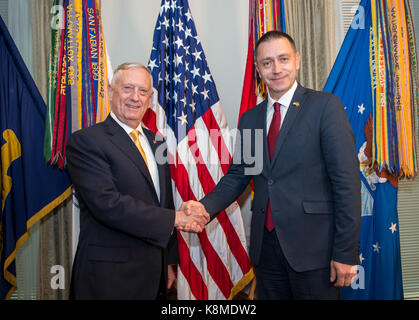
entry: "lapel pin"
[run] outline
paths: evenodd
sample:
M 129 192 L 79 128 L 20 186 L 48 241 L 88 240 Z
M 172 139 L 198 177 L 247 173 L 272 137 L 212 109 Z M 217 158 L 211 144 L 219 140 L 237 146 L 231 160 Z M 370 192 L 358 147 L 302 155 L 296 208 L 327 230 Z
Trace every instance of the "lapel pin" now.
M 298 102 L 293 102 L 293 106 L 298 107 L 300 106 L 300 103 Z
M 153 140 L 153 144 L 156 144 L 158 142 L 155 140 Z

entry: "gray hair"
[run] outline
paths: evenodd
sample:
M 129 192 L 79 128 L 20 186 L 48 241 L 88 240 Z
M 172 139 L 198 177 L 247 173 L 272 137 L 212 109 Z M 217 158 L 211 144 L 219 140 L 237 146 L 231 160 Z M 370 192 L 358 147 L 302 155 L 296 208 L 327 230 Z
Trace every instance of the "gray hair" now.
M 153 85 L 153 79 L 150 70 L 144 65 L 140 63 L 136 62 L 126 62 L 121 64 L 115 69 L 111 82 L 111 86 L 113 87 L 117 82 L 119 78 L 121 71 L 131 69 L 144 69 L 150 76 L 151 81 L 151 85 Z

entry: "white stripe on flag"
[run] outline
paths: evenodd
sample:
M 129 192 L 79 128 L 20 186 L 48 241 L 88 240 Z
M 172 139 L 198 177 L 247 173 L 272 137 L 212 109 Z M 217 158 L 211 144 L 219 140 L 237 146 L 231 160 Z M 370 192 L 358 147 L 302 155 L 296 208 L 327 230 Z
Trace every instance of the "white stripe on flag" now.
M 220 129 L 221 133 L 222 136 L 231 156 L 233 155 L 234 140 L 235 136 L 230 132 L 223 109 L 220 102 L 216 102 L 211 108 L 211 109 Z
M 196 297 L 193 295 L 188 282 L 184 275 L 183 274 L 180 268 L 178 268 L 177 281 L 177 293 L 178 291 L 177 299 L 180 300 L 196 300 Z

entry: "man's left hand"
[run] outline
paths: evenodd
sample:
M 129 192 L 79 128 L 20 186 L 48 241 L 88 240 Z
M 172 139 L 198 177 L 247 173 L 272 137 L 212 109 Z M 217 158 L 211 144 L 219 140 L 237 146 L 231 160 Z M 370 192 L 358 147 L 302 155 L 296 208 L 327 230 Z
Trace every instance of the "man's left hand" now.
M 344 264 L 332 260 L 330 266 L 330 282 L 334 283 L 334 286 L 337 287 L 350 286 L 351 283 L 353 279 L 357 274 L 356 269 L 357 271 L 356 266 Z

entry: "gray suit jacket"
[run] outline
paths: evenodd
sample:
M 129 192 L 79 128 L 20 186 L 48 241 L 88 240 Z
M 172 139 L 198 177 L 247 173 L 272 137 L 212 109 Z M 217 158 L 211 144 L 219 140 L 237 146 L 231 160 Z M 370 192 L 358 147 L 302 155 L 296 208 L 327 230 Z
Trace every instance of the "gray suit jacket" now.
M 245 134 L 246 129 L 250 129 L 254 138 L 256 129 L 263 130 L 262 141 L 249 143 L 237 138 L 233 159 L 242 159 L 237 163 L 232 162 L 227 173 L 211 193 L 204 197 L 201 201 L 213 218 L 223 209 L 232 203 L 244 190 L 253 177 L 254 183 L 254 199 L 252 205 L 251 233 L 249 254 L 253 263 L 257 265 L 260 257 L 264 229 L 265 211 L 270 198 L 275 229 L 282 249 L 291 267 L 298 272 L 313 270 L 328 267 L 331 260 L 347 264 L 358 264 L 361 210 L 359 161 L 356 153 L 354 136 L 341 101 L 334 95 L 304 88 L 299 85 L 295 93 L 279 133 L 271 163 L 268 152 L 266 120 L 267 100 L 244 113 L 240 121 L 239 128 L 242 139 Z M 258 143 L 263 143 L 263 166 L 260 173 L 249 175 L 244 172 L 255 165 L 245 161 L 246 148 L 251 148 L 251 154 L 255 155 Z

